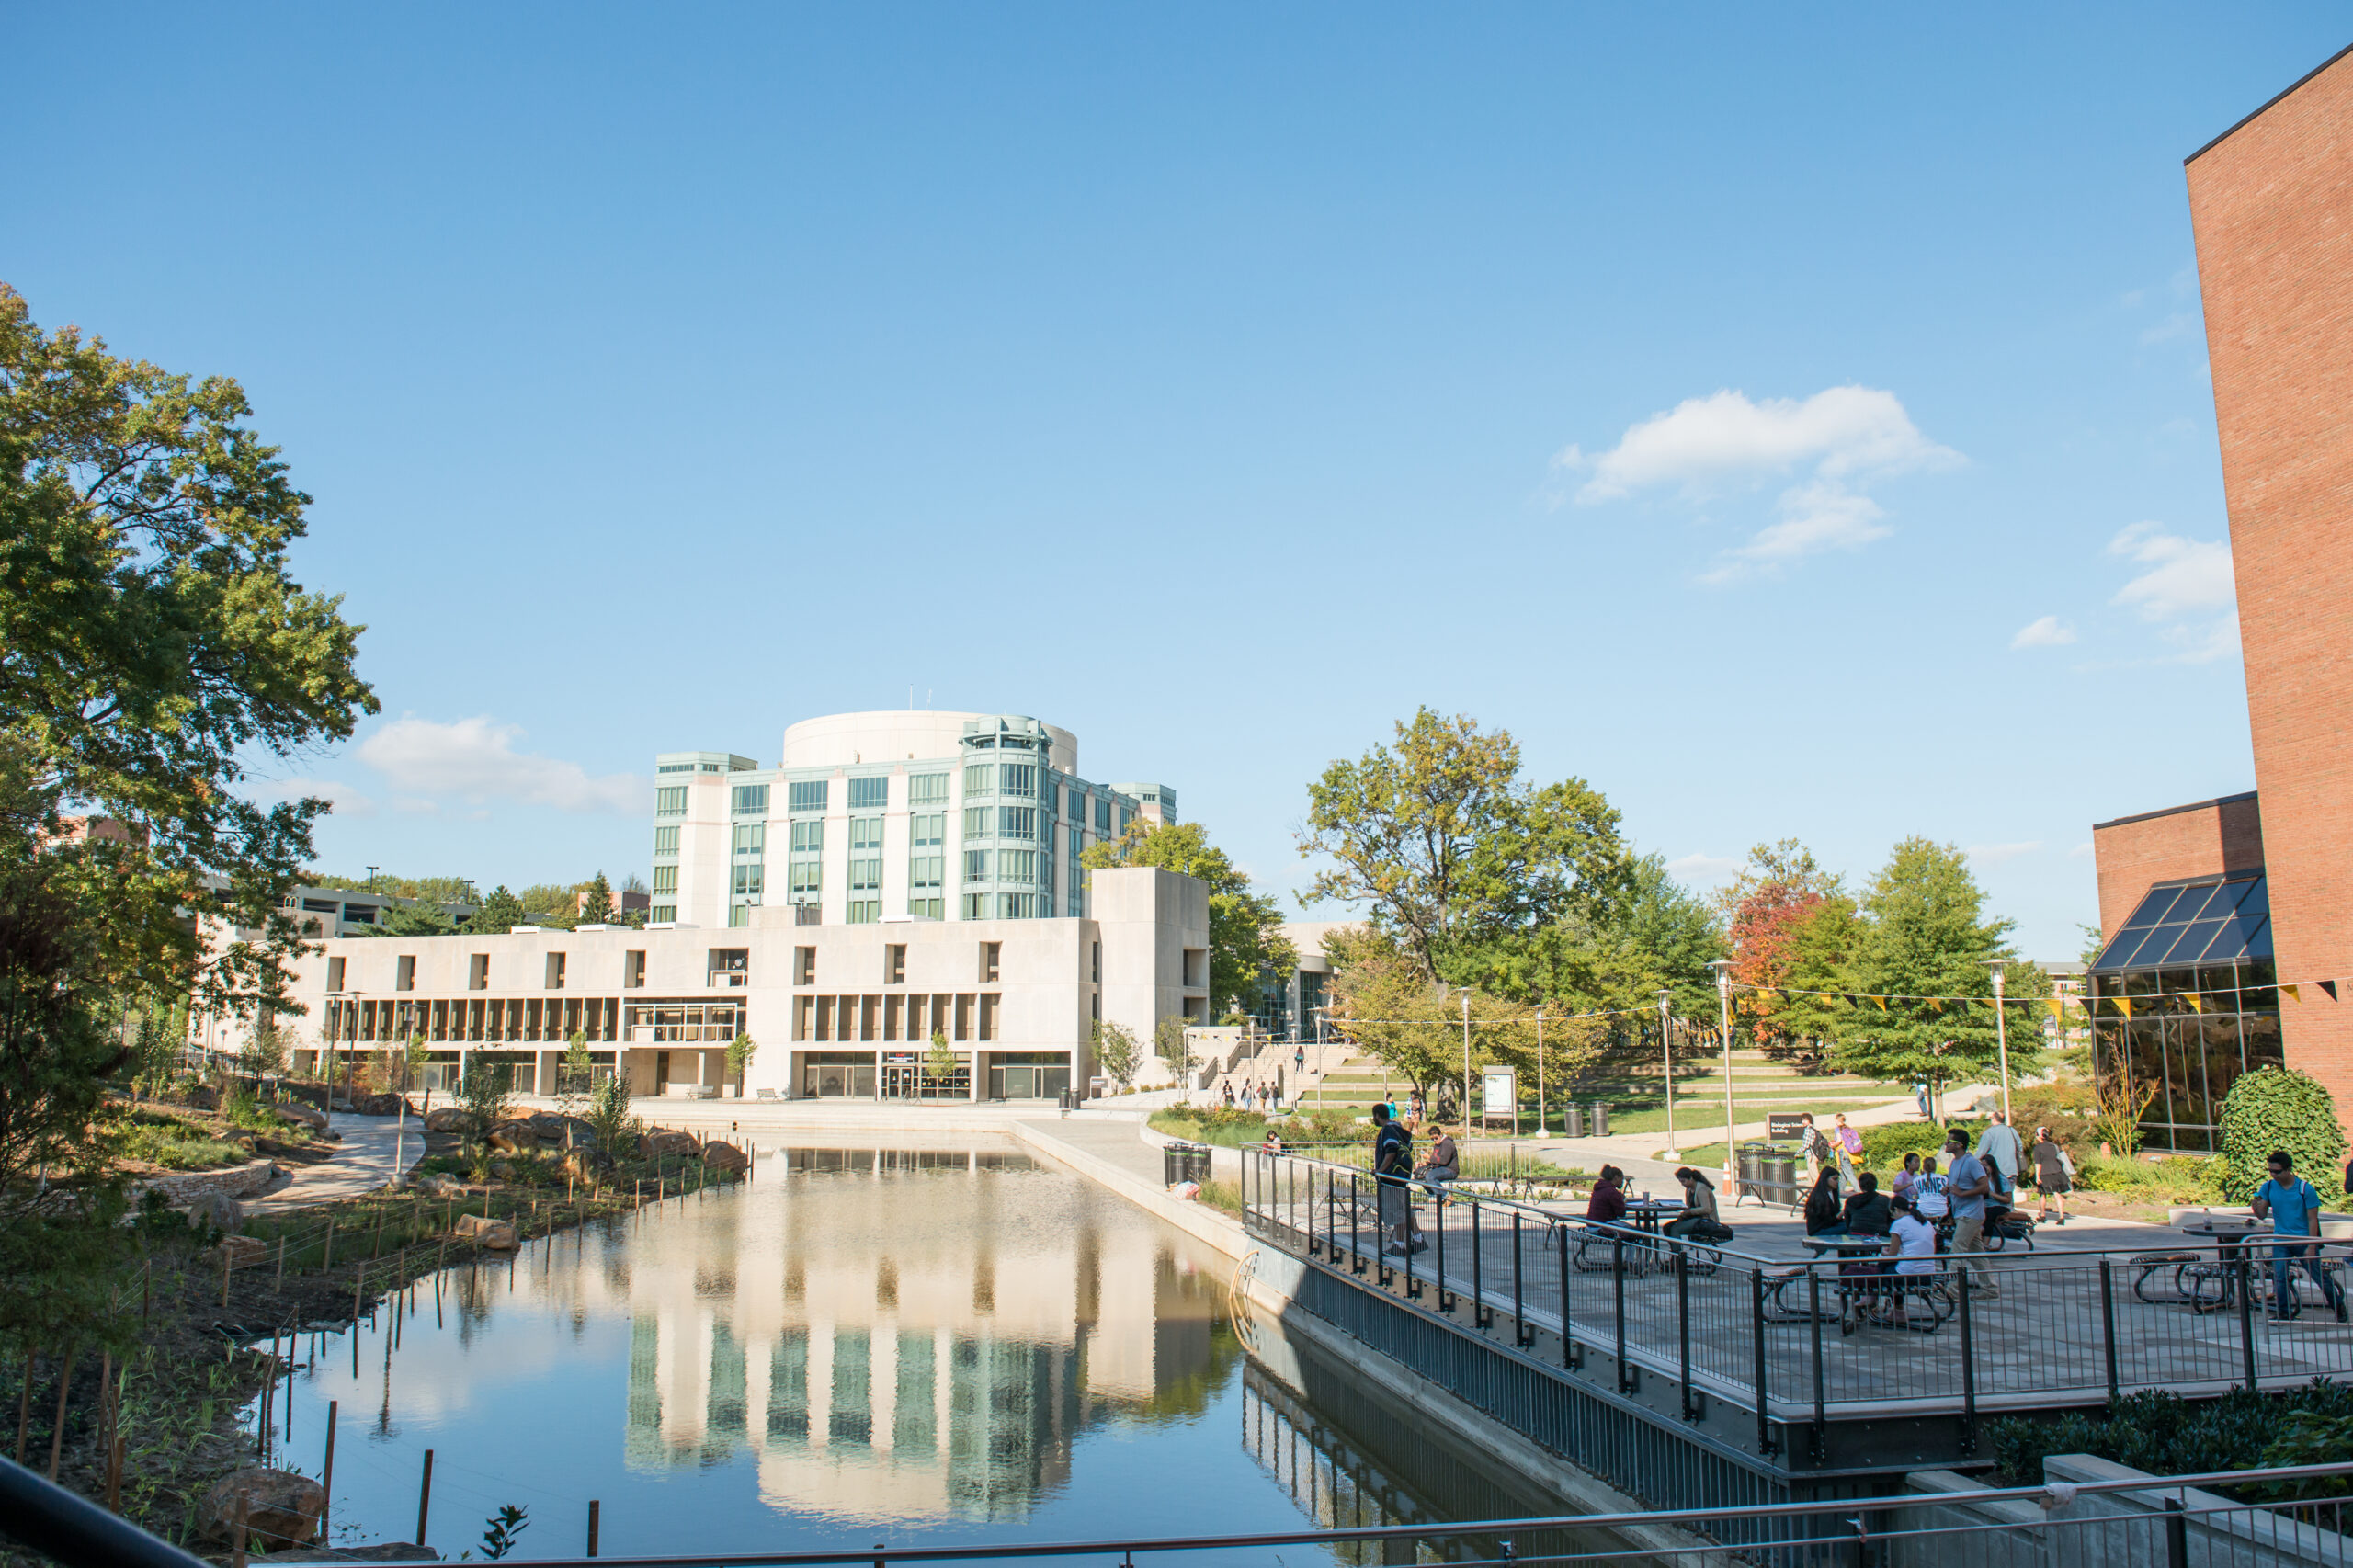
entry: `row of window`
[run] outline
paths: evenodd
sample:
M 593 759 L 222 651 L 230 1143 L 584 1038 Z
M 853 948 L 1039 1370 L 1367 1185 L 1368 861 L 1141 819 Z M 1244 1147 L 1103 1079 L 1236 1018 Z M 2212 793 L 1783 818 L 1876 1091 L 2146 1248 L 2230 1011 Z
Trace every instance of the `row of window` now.
M 928 1040 L 936 1034 L 952 1041 L 990 1040 L 999 1039 L 1000 994 L 986 992 L 957 994 L 872 994 L 862 995 L 801 995 L 794 998 L 791 1038 L 797 1041 Z
M 1040 796 L 1037 767 L 1030 764 L 977 764 L 965 768 L 965 795 L 999 794 L 1030 798 Z M 788 786 L 788 809 L 792 812 L 823 812 L 829 808 L 829 780 L 790 782 Z M 882 810 L 887 804 L 888 778 L 878 777 L 848 779 L 848 810 Z M 732 790 L 731 813 L 739 816 L 766 816 L 771 804 L 770 785 L 736 785 Z M 907 802 L 911 806 L 944 804 L 948 799 L 948 774 L 911 775 Z M 688 787 L 679 785 L 657 788 L 656 816 L 683 815 L 687 809 Z M 1096 827 L 1106 834 L 1111 831 L 1111 802 L 1108 797 L 1094 797 Z M 1049 784 L 1043 792 L 1048 813 L 1061 816 L 1064 803 L 1061 786 Z M 1068 800 L 1070 820 L 1083 821 L 1087 796 L 1073 788 Z M 657 829 L 657 852 L 676 853 L 676 830 Z M 1120 829 L 1124 832 L 1131 812 L 1120 812 Z M 660 847 L 665 831 L 670 835 L 666 852 Z

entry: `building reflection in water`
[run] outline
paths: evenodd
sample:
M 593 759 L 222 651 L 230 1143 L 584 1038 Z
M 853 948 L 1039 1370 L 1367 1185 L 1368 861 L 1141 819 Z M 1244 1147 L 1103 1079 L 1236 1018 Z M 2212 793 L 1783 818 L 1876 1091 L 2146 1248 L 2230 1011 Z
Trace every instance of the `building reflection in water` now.
M 1197 1410 L 1239 1349 L 1218 1327 L 1223 1293 L 1215 1255 L 1158 1227 L 1098 1225 L 1090 1209 L 1104 1199 L 1063 1181 L 1022 1181 L 1035 1165 L 1002 1150 L 787 1149 L 764 1152 L 748 1201 L 708 1201 L 634 1238 L 623 1289 L 632 1320 L 625 1457 L 633 1469 L 656 1470 L 755 1460 L 763 1499 L 779 1509 L 854 1517 L 1019 1519 L 1038 1496 L 1067 1483 L 1074 1440 L 1092 1424 Z

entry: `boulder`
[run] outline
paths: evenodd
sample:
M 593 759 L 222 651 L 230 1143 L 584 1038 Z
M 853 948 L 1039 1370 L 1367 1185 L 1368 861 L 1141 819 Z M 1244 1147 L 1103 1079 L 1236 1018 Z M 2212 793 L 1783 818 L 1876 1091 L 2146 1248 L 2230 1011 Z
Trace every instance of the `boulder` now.
M 535 1150 L 540 1142 L 537 1134 L 529 1121 L 509 1121 L 494 1126 L 488 1136 L 488 1142 L 493 1149 L 508 1153 Z
M 432 1132 L 457 1132 L 464 1130 L 467 1113 L 460 1107 L 444 1106 L 426 1113 L 423 1122 L 426 1131 Z
M 256 1466 L 237 1471 L 221 1479 L 203 1494 L 199 1513 L 207 1535 L 229 1542 L 234 1530 L 237 1497 L 244 1496 L 248 1540 L 254 1550 L 306 1544 L 314 1537 L 326 1499 L 323 1487 L 307 1477 L 281 1470 Z
M 284 1101 L 272 1108 L 281 1119 L 321 1133 L 327 1131 L 329 1124 L 327 1115 L 316 1108 L 299 1101 Z
M 686 1131 L 654 1131 L 642 1141 L 642 1152 L 648 1155 L 680 1155 L 692 1157 L 700 1155 L 702 1145 L 695 1136 Z
M 466 1190 L 464 1185 L 454 1178 L 440 1173 L 429 1173 L 418 1177 L 416 1184 L 417 1189 L 429 1199 L 441 1200 L 461 1196 Z
M 390 1117 L 401 1115 L 405 1108 L 403 1096 L 397 1094 L 384 1093 L 362 1096 L 357 1103 L 358 1113 L 370 1116 Z
M 267 1261 L 269 1250 L 266 1243 L 258 1238 L 237 1235 L 225 1235 L 209 1256 L 217 1264 L 225 1253 L 229 1268 L 241 1269 L 260 1265 Z
M 501 1251 L 515 1250 L 519 1244 L 515 1226 L 507 1221 L 473 1214 L 459 1216 L 454 1233 L 461 1239 L 472 1240 L 490 1250 Z
M 563 1155 L 561 1167 L 563 1174 L 575 1181 L 592 1182 L 612 1172 L 615 1164 L 611 1157 L 598 1151 L 580 1146 Z
M 222 1191 L 208 1189 L 197 1192 L 188 1200 L 186 1210 L 191 1226 L 229 1233 L 242 1228 L 244 1216 L 243 1205 L 235 1199 Z
M 702 1146 L 701 1157 L 707 1167 L 713 1170 L 741 1174 L 748 1169 L 749 1160 L 745 1151 L 730 1143 L 714 1141 Z

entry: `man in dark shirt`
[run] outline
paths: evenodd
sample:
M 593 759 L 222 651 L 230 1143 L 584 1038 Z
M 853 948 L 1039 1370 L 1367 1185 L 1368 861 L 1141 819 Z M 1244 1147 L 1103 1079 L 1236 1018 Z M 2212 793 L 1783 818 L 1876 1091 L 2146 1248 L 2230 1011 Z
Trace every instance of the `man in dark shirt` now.
M 1371 1112 L 1376 1130 L 1373 1152 L 1373 1169 L 1376 1176 L 1381 1222 L 1390 1238 L 1384 1251 L 1398 1256 L 1426 1248 L 1427 1244 L 1417 1239 L 1408 1181 L 1413 1166 L 1411 1132 L 1392 1117 L 1386 1104 L 1375 1104 Z
M 1887 1196 L 1879 1192 L 1877 1176 L 1866 1170 L 1857 1176 L 1858 1192 L 1847 1201 L 1844 1212 L 1848 1234 L 1889 1235 L 1893 1218 L 1892 1206 Z

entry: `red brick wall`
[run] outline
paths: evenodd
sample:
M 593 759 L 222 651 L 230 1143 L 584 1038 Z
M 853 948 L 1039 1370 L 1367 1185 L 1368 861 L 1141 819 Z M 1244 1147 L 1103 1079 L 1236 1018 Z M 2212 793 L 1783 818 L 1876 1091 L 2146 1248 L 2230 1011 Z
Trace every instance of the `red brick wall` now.
M 2256 795 L 2249 793 L 2095 824 L 2093 842 L 2098 885 L 2100 923 L 2104 940 L 2110 940 L 2154 882 L 2262 867 L 2264 863 L 2263 830 Z
M 2256 770 L 2279 974 L 2284 982 L 2353 976 L 2353 52 L 2345 53 L 2189 162 L 2188 170 L 2235 569 Z M 2353 1116 L 2353 992 L 2340 1004 L 2306 991 L 2307 1002 L 2282 1007 L 2286 1055 L 2330 1085 L 2343 1112 Z

